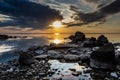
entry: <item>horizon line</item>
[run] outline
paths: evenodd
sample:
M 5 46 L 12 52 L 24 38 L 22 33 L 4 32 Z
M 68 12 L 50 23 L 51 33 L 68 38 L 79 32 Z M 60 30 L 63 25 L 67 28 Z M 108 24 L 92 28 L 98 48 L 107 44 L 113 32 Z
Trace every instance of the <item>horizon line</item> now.
M 1 34 L 55 34 L 53 33 L 0 33 Z M 86 34 L 120 34 L 120 33 L 109 33 L 111 32 L 105 33 L 98 33 L 92 32 L 90 33 L 83 33 Z M 64 34 L 76 34 L 74 33 L 61 33 L 57 32 L 55 33 Z

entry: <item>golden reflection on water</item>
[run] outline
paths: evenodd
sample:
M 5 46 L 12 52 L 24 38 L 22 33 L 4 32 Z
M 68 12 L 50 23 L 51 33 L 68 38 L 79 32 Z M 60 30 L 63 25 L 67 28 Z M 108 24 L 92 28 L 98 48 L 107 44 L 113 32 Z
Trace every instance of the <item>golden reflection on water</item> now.
M 50 39 L 50 43 L 52 43 L 59 44 L 64 43 L 64 39 L 62 38 L 61 37 L 60 33 L 54 33 L 54 37 L 51 41 Z

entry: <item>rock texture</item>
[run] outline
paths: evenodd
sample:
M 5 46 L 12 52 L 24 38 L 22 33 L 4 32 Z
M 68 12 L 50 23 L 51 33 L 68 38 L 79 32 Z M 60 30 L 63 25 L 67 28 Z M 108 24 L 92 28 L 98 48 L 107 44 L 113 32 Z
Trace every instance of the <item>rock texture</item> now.
M 114 50 L 114 46 L 112 44 L 108 44 L 104 46 L 95 51 L 92 52 L 90 58 L 90 66 L 94 68 L 108 69 L 114 69 L 116 66 L 115 54 Z

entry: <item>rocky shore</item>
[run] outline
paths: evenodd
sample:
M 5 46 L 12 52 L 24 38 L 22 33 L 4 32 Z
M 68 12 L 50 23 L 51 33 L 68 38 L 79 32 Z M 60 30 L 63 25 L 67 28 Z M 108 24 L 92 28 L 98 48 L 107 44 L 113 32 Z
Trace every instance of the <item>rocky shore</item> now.
M 76 32 L 75 35 L 68 36 L 70 37 L 68 38 L 72 41 L 71 42 L 63 44 L 57 44 L 51 43 L 50 45 L 40 46 L 34 46 L 30 48 L 26 51 L 16 51 L 16 54 L 19 54 L 19 58 L 5 63 L 1 63 L 0 66 L 0 79 L 5 80 L 119 80 L 120 78 L 120 58 L 119 60 L 120 54 L 120 45 L 119 43 L 115 44 L 111 43 L 104 35 L 100 35 L 97 39 L 93 37 L 89 38 L 86 38 L 85 34 L 81 32 Z M 72 78 L 70 78 L 71 76 L 66 77 L 60 72 L 65 69 L 64 68 L 60 70 L 58 69 L 60 68 L 55 69 L 51 69 L 51 63 L 48 62 L 51 60 L 57 60 L 61 62 L 62 63 L 76 63 L 80 65 L 78 66 L 84 66 L 81 71 L 78 71 L 74 68 L 69 68 L 68 72 L 69 71 L 71 71 Z M 55 78 L 52 77 L 54 76 L 51 76 L 55 74 L 59 75 L 59 77 Z M 89 74 L 89 78 L 84 78 L 80 76 L 88 77 Z

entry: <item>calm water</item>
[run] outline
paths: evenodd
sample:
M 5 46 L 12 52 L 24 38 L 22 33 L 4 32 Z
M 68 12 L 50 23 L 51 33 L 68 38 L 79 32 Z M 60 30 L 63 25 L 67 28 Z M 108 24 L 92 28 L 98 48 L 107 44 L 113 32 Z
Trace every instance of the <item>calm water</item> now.
M 23 38 L 9 39 L 4 41 L 0 41 L 0 62 L 3 62 L 13 58 L 16 57 L 16 53 L 15 55 L 14 51 L 21 50 L 27 50 L 29 47 L 41 45 L 46 45 L 52 42 L 57 43 L 62 43 L 68 41 L 68 40 L 63 39 L 66 38 L 70 35 L 72 34 L 62 34 L 56 33 L 54 34 L 10 34 L 8 35 L 17 36 L 28 36 L 28 38 Z M 112 42 L 120 42 L 120 34 L 103 34 Z M 102 34 L 86 34 L 86 37 L 97 37 Z

